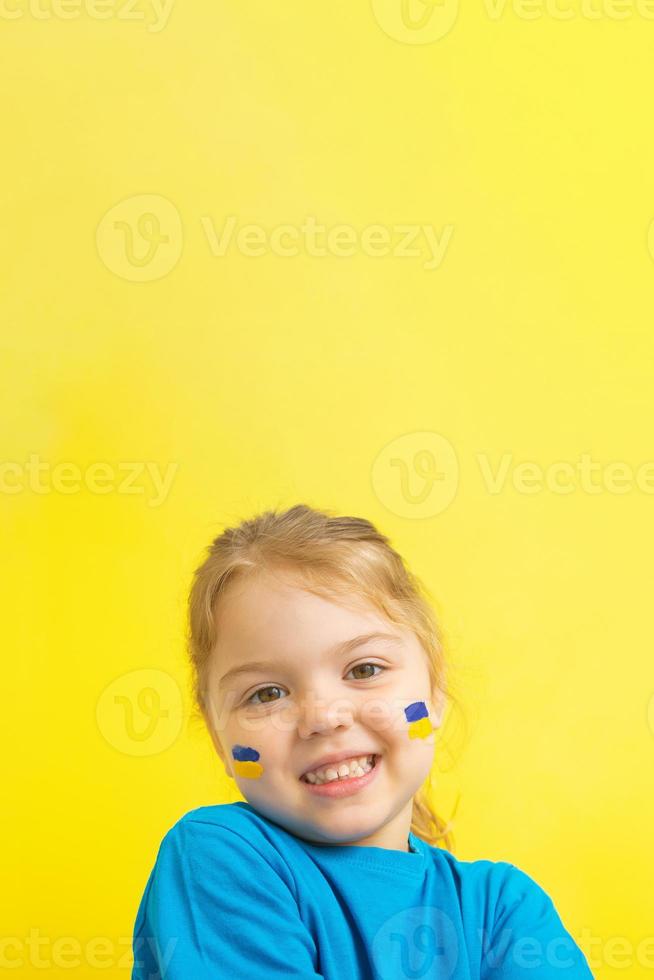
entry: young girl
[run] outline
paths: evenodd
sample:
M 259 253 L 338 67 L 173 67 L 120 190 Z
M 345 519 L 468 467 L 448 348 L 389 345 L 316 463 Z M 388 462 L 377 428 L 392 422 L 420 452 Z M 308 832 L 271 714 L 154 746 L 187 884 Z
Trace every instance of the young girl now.
M 384 536 L 368 520 L 330 515 L 302 505 L 282 513 L 267 512 L 219 535 L 196 572 L 189 601 L 189 642 L 196 700 L 216 750 L 246 802 L 202 806 L 183 815 L 164 836 L 138 909 L 134 932 L 134 980 L 246 980 L 276 978 L 340 980 L 523 980 L 588 980 L 593 974 L 545 891 L 522 870 L 505 861 L 458 861 L 449 848 L 448 826 L 433 812 L 426 792 L 447 696 L 441 632 L 420 584 Z

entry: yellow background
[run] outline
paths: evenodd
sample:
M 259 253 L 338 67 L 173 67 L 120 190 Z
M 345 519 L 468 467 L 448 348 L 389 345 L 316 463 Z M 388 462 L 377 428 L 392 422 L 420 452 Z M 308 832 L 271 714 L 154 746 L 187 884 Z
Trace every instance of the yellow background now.
M 590 492 L 577 479 L 570 494 L 513 480 L 519 464 L 573 464 L 589 453 L 602 475 L 615 462 L 636 470 L 652 459 L 653 258 L 647 242 L 654 211 L 654 138 L 650 121 L 653 20 L 635 3 L 602 7 L 596 17 L 575 0 L 540 8 L 465 2 L 442 37 L 423 34 L 450 11 L 411 1 L 430 28 L 401 25 L 399 2 L 247 3 L 176 0 L 163 26 L 143 0 L 128 18 L 119 0 L 102 20 L 92 6 L 53 8 L 50 0 L 6 0 L 1 18 L 4 103 L 2 170 L 2 494 L 5 700 L 2 835 L 7 851 L 2 899 L 7 961 L 22 957 L 24 977 L 129 977 L 129 935 L 161 837 L 180 815 L 199 805 L 236 799 L 201 728 L 192 722 L 184 651 L 185 605 L 190 576 L 206 545 L 225 526 L 270 506 L 303 502 L 373 519 L 436 596 L 470 729 L 450 724 L 440 754 L 438 807 L 446 816 L 458 795 L 457 857 L 510 860 L 543 885 L 602 980 L 652 976 L 654 921 L 651 836 L 654 711 L 652 704 L 652 483 Z M 213 254 L 205 226 L 221 229 L 229 216 L 265 231 L 307 221 L 355 229 L 355 255 L 253 254 L 232 244 L 223 256 Z M 360 235 L 372 226 L 426 225 L 451 235 L 439 267 L 427 269 L 422 256 L 367 255 Z M 85 475 L 99 461 L 116 477 L 109 491 L 64 489 L 54 467 L 69 462 Z M 126 229 L 152 214 L 162 249 L 149 265 L 147 225 L 129 260 Z M 156 500 L 146 466 L 175 473 L 165 499 Z M 484 476 L 505 458 L 510 461 L 506 483 L 494 494 Z M 26 479 L 30 454 L 46 465 L 41 494 Z M 141 473 L 129 493 L 120 468 L 132 463 Z M 418 464 L 442 460 L 436 478 Z

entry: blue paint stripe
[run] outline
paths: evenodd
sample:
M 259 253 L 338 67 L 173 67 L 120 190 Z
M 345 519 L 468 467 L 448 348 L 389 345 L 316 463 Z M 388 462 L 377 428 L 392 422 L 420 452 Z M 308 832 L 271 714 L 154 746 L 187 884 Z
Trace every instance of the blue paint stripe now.
M 232 750 L 233 758 L 239 761 L 257 761 L 261 754 L 256 750 L 252 748 L 239 745 L 235 745 Z
M 422 718 L 428 717 L 428 711 L 425 702 L 420 701 L 418 702 L 414 702 L 404 709 L 407 721 L 411 722 L 416 721 Z

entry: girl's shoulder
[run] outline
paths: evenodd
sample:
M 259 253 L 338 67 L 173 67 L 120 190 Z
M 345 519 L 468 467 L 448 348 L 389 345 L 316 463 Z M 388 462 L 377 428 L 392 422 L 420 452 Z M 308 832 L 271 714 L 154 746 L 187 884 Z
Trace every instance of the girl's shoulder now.
M 511 876 L 513 870 L 518 870 L 516 866 L 505 860 L 486 858 L 478 858 L 464 859 L 453 853 L 444 847 L 434 845 L 412 835 L 412 841 L 417 842 L 418 847 L 431 861 L 440 866 L 441 870 L 455 878 L 465 881 L 479 880 L 492 878 L 497 882 Z
M 226 804 L 207 805 L 195 808 L 182 815 L 166 833 L 160 845 L 159 854 L 174 854 L 179 860 L 184 859 L 190 864 L 204 870 L 210 865 L 215 869 L 228 863 L 232 867 L 238 864 L 252 872 L 275 873 L 290 882 L 288 862 L 288 852 L 292 845 L 293 837 L 282 828 L 261 815 L 246 801 Z
M 420 845 L 438 867 L 441 875 L 450 879 L 464 900 L 475 897 L 478 902 L 482 902 L 496 919 L 506 914 L 507 910 L 515 910 L 523 904 L 549 909 L 553 907 L 551 898 L 542 886 L 524 870 L 508 860 L 484 858 L 462 859 L 446 849 L 421 841 Z
M 193 809 L 181 816 L 171 828 L 170 833 L 189 824 L 202 825 L 229 830 L 236 833 L 251 832 L 263 825 L 263 819 L 250 804 L 243 802 L 236 802 L 201 806 Z
M 203 832 L 216 838 L 222 836 L 225 840 L 236 834 L 253 844 L 265 844 L 266 840 L 276 842 L 292 836 L 285 829 L 257 812 L 248 802 L 237 802 L 197 807 L 185 813 L 169 830 L 168 834 L 179 834 L 192 828 L 198 835 Z
M 249 806 L 238 803 L 199 807 L 182 815 L 163 837 L 139 905 L 133 931 L 135 966 L 133 980 L 167 976 L 171 980 L 208 980 L 217 976 L 244 977 L 252 974 L 252 963 L 267 963 L 271 976 L 307 978 L 320 976 L 314 971 L 315 949 L 311 935 L 298 913 L 296 884 L 269 830 L 267 840 L 263 820 Z

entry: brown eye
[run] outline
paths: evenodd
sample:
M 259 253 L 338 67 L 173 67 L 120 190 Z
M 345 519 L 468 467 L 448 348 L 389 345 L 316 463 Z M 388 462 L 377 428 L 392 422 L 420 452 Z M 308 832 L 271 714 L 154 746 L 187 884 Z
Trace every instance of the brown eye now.
M 269 700 L 264 698 L 264 699 L 257 701 L 252 700 L 256 697 L 271 691 L 280 691 L 281 689 L 275 686 L 269 686 L 260 689 L 257 691 L 247 699 L 246 703 L 250 704 L 262 704 L 269 703 L 272 701 L 278 700 L 278 698 L 273 698 Z
M 351 672 L 362 669 L 367 668 L 376 668 L 380 671 L 387 669 L 380 665 L 375 664 L 371 663 L 363 663 L 357 665 L 351 669 Z M 368 673 L 361 677 L 357 677 L 354 679 L 367 679 L 378 675 L 372 673 Z

